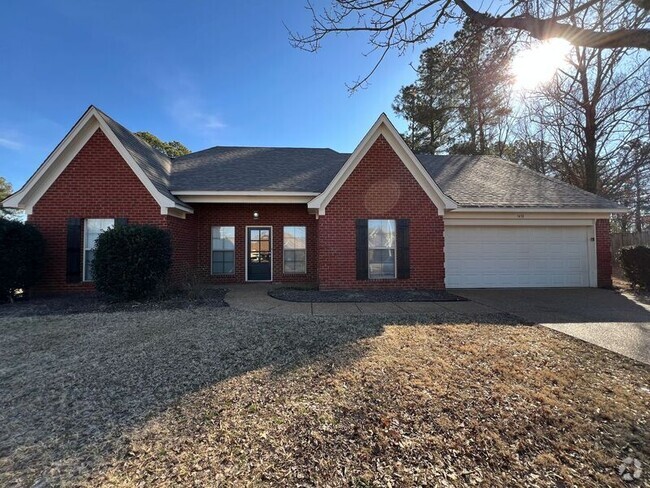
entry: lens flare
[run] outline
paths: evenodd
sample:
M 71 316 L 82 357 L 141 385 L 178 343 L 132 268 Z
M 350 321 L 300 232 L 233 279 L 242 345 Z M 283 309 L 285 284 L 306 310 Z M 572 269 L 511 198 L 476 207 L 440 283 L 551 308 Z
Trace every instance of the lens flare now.
M 564 39 L 556 38 L 541 42 L 527 50 L 519 52 L 514 58 L 512 64 L 512 70 L 515 77 L 515 86 L 526 90 L 533 89 L 551 80 L 556 72 L 561 68 L 567 64 L 567 57 L 572 47 L 570 43 Z

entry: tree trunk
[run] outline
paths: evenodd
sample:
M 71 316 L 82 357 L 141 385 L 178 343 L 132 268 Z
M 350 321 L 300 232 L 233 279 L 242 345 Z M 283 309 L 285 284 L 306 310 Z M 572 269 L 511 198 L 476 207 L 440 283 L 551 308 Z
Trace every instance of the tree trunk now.
M 634 184 L 636 187 L 636 200 L 634 203 L 634 224 L 636 228 L 636 231 L 640 233 L 642 225 L 641 224 L 641 176 L 638 167 L 634 174 Z
M 590 192 L 596 194 L 598 189 L 598 179 L 597 156 L 596 118 L 594 105 L 587 105 L 585 112 L 585 125 L 584 129 L 585 137 L 585 159 L 584 163 L 585 167 L 585 190 Z

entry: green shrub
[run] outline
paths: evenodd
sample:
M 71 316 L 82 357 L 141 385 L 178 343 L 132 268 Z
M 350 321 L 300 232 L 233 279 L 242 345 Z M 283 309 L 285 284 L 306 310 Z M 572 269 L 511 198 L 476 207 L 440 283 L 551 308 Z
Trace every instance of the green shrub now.
M 115 298 L 126 300 L 141 298 L 152 295 L 165 278 L 171 264 L 172 251 L 170 238 L 167 232 L 155 227 L 139 225 L 118 225 L 104 232 L 98 237 L 93 262 L 93 276 L 97 290 Z
M 641 245 L 637 246 L 621 248 L 618 254 L 618 259 L 622 270 L 625 276 L 632 285 L 646 290 L 650 290 L 650 247 Z
M 0 218 L 0 302 L 15 297 L 17 291 L 27 289 L 36 283 L 42 275 L 45 259 L 44 253 L 45 249 L 45 241 L 38 229 L 27 223 Z

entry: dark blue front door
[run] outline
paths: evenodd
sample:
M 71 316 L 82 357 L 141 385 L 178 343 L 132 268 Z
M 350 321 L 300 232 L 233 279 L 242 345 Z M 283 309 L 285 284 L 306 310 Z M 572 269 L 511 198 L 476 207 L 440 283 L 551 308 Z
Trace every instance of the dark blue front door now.
M 267 227 L 252 227 L 247 230 L 248 250 L 247 277 L 248 281 L 271 281 L 271 263 L 272 257 L 271 228 Z

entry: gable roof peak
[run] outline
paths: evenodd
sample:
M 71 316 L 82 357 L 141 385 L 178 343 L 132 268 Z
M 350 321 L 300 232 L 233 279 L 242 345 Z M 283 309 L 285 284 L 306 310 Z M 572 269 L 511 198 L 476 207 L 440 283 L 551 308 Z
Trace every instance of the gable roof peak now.
M 445 211 L 457 208 L 457 203 L 443 193 L 437 184 L 431 177 L 399 133 L 386 114 L 382 112 L 343 166 L 322 193 L 308 203 L 308 208 L 317 211 L 320 215 L 324 215 L 327 206 L 335 195 L 340 189 L 370 148 L 379 137 L 383 136 L 415 179 L 427 194 L 438 210 L 439 215 L 444 215 Z
M 91 104 L 23 187 L 3 201 L 2 206 L 25 209 L 29 215 L 37 202 L 95 132 L 100 129 L 117 150 L 161 208 L 161 214 L 165 215 L 172 209 L 188 213 L 194 212 L 191 208 L 171 194 L 168 187 L 170 163 L 169 159 L 142 141 L 127 129 L 93 105 Z

